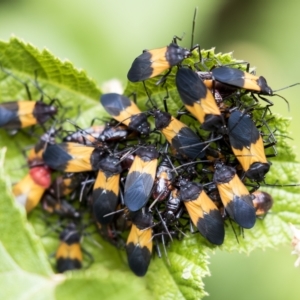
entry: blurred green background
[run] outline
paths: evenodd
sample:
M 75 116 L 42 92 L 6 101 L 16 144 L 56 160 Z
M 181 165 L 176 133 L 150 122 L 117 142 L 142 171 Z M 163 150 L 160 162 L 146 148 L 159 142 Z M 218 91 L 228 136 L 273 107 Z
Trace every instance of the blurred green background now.
M 119 78 L 125 86 L 127 72 L 134 58 L 140 54 L 143 49 L 151 49 L 167 45 L 175 34 L 180 36 L 185 32 L 184 46 L 190 47 L 191 25 L 194 8 L 198 6 L 195 40 L 204 48 L 216 47 L 216 52 L 225 52 L 234 51 L 234 57 L 248 61 L 257 68 L 257 74 L 265 76 L 274 90 L 300 81 L 300 66 L 299 62 L 300 46 L 299 34 L 300 24 L 300 1 L 258 0 L 247 1 L 197 0 L 182 1 L 176 0 L 154 0 L 150 1 L 136 0 L 119 1 L 89 0 L 82 1 L 60 0 L 45 1 L 31 0 L 0 0 L 0 39 L 6 41 L 13 35 L 31 43 L 41 49 L 46 48 L 61 59 L 69 59 L 76 67 L 84 69 L 100 86 L 106 79 Z M 206 279 L 206 289 L 210 294 L 209 299 L 258 299 L 300 299 L 300 270 L 293 267 L 296 256 L 290 256 L 291 246 L 287 245 L 275 250 L 255 251 L 248 257 L 244 255 L 226 253 L 219 251 L 211 257 L 211 268 L 212 276 Z M 300 105 L 300 85 L 279 93 L 289 100 L 291 109 L 289 113 L 285 101 L 275 97 L 271 100 L 276 104 L 273 110 L 293 119 L 290 136 L 299 160 L 300 138 L 297 132 L 300 121 L 299 115 Z

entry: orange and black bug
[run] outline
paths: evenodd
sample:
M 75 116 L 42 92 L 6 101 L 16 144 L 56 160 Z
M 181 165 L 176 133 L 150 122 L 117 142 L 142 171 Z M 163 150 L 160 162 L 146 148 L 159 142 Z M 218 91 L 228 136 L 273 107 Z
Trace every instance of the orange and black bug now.
M 148 200 L 154 183 L 155 176 L 158 160 L 159 153 L 154 146 L 150 145 L 151 146 L 142 146 L 137 149 L 135 158 L 131 167 L 130 168 L 126 179 L 124 191 L 124 202 L 130 211 L 137 211 L 144 207 Z
M 228 214 L 237 224 L 243 228 L 249 229 L 253 227 L 255 223 L 256 219 L 255 209 L 252 201 L 254 197 L 249 192 L 243 183 L 236 174 L 236 170 L 232 167 L 224 165 L 218 162 L 215 165 L 215 172 L 213 177 L 213 181 L 217 186 L 222 202 L 224 206 L 225 210 Z
M 213 69 L 209 72 L 197 72 L 200 77 L 204 79 L 204 84 L 209 88 L 214 90 L 215 88 L 222 94 L 225 90 L 225 94 L 231 91 L 234 92 L 230 88 L 243 89 L 252 93 L 253 98 L 256 100 L 253 93 L 258 94 L 259 98 L 267 102 L 269 104 L 266 106 L 272 106 L 273 103 L 260 95 L 275 96 L 282 98 L 286 102 L 289 108 L 289 102 L 283 97 L 277 94 L 273 94 L 276 92 L 299 84 L 300 83 L 293 84 L 289 86 L 276 90 L 272 90 L 268 85 L 266 79 L 262 76 L 257 76 L 242 70 L 225 66 L 221 66 Z M 247 71 L 249 68 L 249 64 L 247 64 Z
M 196 117 L 201 124 L 201 126 L 204 130 L 213 131 L 219 131 L 224 124 L 223 118 L 217 105 L 214 97 L 208 88 L 204 84 L 203 82 L 195 72 L 188 68 L 179 68 L 176 75 L 176 84 L 179 95 L 186 108 L 190 113 Z
M 51 172 L 47 166 L 37 166 L 30 169 L 28 174 L 20 181 L 12 187 L 12 191 L 15 198 L 18 203 L 25 207 L 27 214 L 34 208 L 35 208 L 40 201 L 45 191 L 51 184 Z
M 240 69 L 232 68 L 225 66 L 221 66 L 215 68 L 211 70 L 211 78 L 203 81 L 208 88 L 213 89 L 214 81 L 219 82 L 223 84 L 255 92 L 265 95 L 273 95 L 273 91 L 268 85 L 266 79 L 262 76 L 257 76 L 241 70 Z M 204 74 L 209 75 L 205 71 Z M 201 77 L 201 71 L 199 74 Z
M 220 245 L 223 243 L 225 234 L 224 223 L 221 215 L 217 207 L 211 199 L 207 195 L 203 189 L 201 184 L 182 179 L 180 182 L 180 198 L 183 202 L 186 208 L 193 223 L 198 229 L 201 234 L 210 242 L 216 245 Z
M 148 269 L 151 259 L 153 243 L 152 238 L 152 231 L 153 219 L 152 215 L 143 208 L 140 210 L 132 214 L 132 226 L 129 235 L 127 239 L 126 248 L 128 263 L 130 268 L 136 276 L 144 276 Z
M 102 154 L 102 150 L 100 149 L 79 144 L 69 142 L 71 143 L 52 144 L 48 144 L 43 154 L 43 159 L 46 165 L 48 165 L 52 169 L 70 173 L 75 172 L 82 172 L 94 170 L 98 170 L 98 164 Z
M 253 204 L 255 208 L 256 212 L 256 216 L 263 216 L 267 214 L 268 212 L 272 207 L 274 201 L 273 200 L 272 196 L 268 193 L 258 190 L 252 193 L 255 197 L 253 200 Z
M 31 126 L 38 124 L 42 125 L 48 120 L 54 116 L 57 112 L 57 108 L 52 104 L 56 101 L 59 103 L 56 99 L 52 99 L 48 105 L 42 101 L 43 97 L 43 93 L 41 89 L 36 82 L 36 87 L 42 94 L 42 98 L 38 101 L 31 101 L 32 99 L 30 91 L 28 85 L 20 79 L 0 66 L 2 71 L 13 78 L 18 81 L 24 86 L 27 93 L 27 100 L 19 101 L 14 101 L 4 102 L 0 103 L 0 127 L 14 132 L 14 131 Z
M 74 223 L 69 223 L 60 235 L 60 244 L 57 250 L 56 255 L 56 263 L 57 271 L 60 273 L 71 270 L 80 269 L 82 268 L 82 262 L 83 258 L 82 251 L 80 244 L 81 237 Z
M 228 131 L 229 139 L 231 146 L 233 152 L 240 163 L 242 167 L 245 172 L 245 176 L 250 179 L 258 181 L 262 181 L 270 168 L 270 163 L 267 161 L 264 149 L 264 146 L 262 138 L 258 130 L 249 115 L 237 110 L 230 114 L 228 121 Z
M 128 80 L 132 82 L 137 82 L 146 80 L 154 77 L 159 75 L 165 71 L 169 69 L 168 73 L 164 75 L 164 79 L 170 72 L 172 67 L 178 65 L 185 59 L 191 56 L 193 50 L 198 49 L 200 59 L 201 61 L 201 54 L 199 45 L 193 46 L 193 40 L 195 25 L 195 21 L 197 13 L 197 9 L 196 8 L 194 15 L 193 21 L 191 49 L 184 48 L 177 45 L 177 40 L 181 40 L 181 38 L 174 36 L 172 43 L 165 47 L 149 50 L 144 50 L 143 53 L 134 60 L 130 69 L 127 75 Z M 163 81 L 159 80 L 157 84 Z
M 170 144 L 176 151 L 179 154 L 186 158 L 190 159 L 203 158 L 205 154 L 203 145 L 198 145 L 202 143 L 200 137 L 189 128 L 189 127 L 172 116 L 168 112 L 164 112 L 155 109 L 153 112 L 155 119 L 155 125 L 156 129 L 160 130 Z
M 99 169 L 98 173 L 93 189 L 93 213 L 98 223 L 103 224 L 107 224 L 112 222 L 114 215 L 104 216 L 115 211 L 118 203 L 119 194 L 120 178 L 120 174 L 122 170 L 119 159 L 113 156 L 108 156 L 100 160 L 99 165 Z
M 151 50 L 144 50 L 144 52 L 134 60 L 130 69 L 127 75 L 128 80 L 132 82 L 136 82 L 143 81 L 148 79 L 159 75 L 165 71 L 179 64 L 186 58 L 192 55 L 190 50 L 181 47 L 176 44 L 176 41 L 172 41 L 174 42 L 165 47 L 160 48 Z
M 51 104 L 47 104 L 41 101 L 12 101 L 10 102 L 4 102 L 0 103 L 0 127 L 12 131 L 31 126 L 38 124 L 43 124 L 57 113 L 57 108 Z
M 134 102 L 127 97 L 116 93 L 108 93 L 110 94 L 105 94 L 101 96 L 100 101 L 103 106 L 108 113 L 116 120 L 126 125 L 131 130 L 140 132 L 142 134 L 148 135 L 150 131 L 150 125 L 147 120 L 147 115 L 141 112 Z

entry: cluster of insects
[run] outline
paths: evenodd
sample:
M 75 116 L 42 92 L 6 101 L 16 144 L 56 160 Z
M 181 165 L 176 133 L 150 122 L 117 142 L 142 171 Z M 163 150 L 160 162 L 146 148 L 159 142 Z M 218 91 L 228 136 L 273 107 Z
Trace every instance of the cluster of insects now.
M 15 198 L 29 213 L 40 203 L 44 211 L 58 217 L 64 229 L 59 231 L 61 242 L 56 254 L 58 272 L 82 268 L 83 259 L 80 241 L 84 229 L 94 223 L 102 237 L 118 248 L 126 250 L 129 268 L 138 276 L 145 276 L 152 257 L 154 245 L 160 257 L 162 245 L 167 256 L 166 248 L 175 239 L 183 239 L 187 231 L 198 231 L 212 245 L 221 245 L 225 238 L 225 222 L 236 223 L 242 230 L 253 228 L 257 218 L 265 215 L 273 204 L 272 196 L 260 189 L 271 166 L 268 158 L 277 154 L 276 147 L 275 128 L 271 128 L 268 121 L 272 116 L 270 108 L 274 104 L 265 97 L 275 95 L 264 77 L 255 75 L 249 71 L 249 64 L 221 65 L 215 57 L 203 57 L 198 45 L 187 49 L 179 46 L 176 38 L 166 47 L 145 51 L 134 60 L 128 74 L 128 81 L 143 87 L 146 101 L 140 110 L 139 95 L 123 95 L 112 93 L 100 95 L 100 103 L 111 117 L 96 126 L 94 121 L 89 129 L 78 128 L 76 122 L 56 117 L 61 107 L 58 100 L 53 100 L 48 104 L 44 101 L 13 101 L 0 103 L 0 127 L 14 133 L 34 125 L 43 131 L 37 143 L 27 154 L 27 163 L 29 170 L 26 176 L 11 188 Z M 171 98 L 168 92 L 173 84 L 173 91 L 182 102 L 182 107 L 171 115 L 168 108 Z M 158 86 L 166 92 L 160 104 L 152 98 L 151 93 Z M 74 130 L 65 130 L 63 124 L 72 122 Z M 207 62 L 214 64 L 213 68 L 208 69 Z M 16 77 L 2 68 L 6 75 Z M 191 63 L 193 55 L 198 58 Z

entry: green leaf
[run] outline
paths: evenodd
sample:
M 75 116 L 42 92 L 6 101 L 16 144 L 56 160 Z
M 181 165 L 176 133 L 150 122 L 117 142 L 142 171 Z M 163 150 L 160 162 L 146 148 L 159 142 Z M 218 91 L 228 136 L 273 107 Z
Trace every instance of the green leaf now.
M 210 253 L 216 248 L 198 234 L 190 234 L 181 241 L 174 241 L 167 249 L 167 258 L 161 246 L 163 258 L 156 257 L 152 260 L 148 272 L 144 278 L 138 278 L 130 272 L 124 252 L 111 246 L 94 233 L 84 239 L 82 247 L 94 257 L 94 262 L 89 268 L 74 272 L 68 272 L 64 275 L 54 276 L 49 264 L 54 265 L 53 259 L 48 260 L 47 255 L 54 253 L 58 246 L 59 242 L 56 234 L 48 228 L 42 217 L 42 209 L 36 209 L 27 217 L 34 228 L 27 222 L 23 211 L 15 206 L 9 186 L 10 182 L 5 172 L 9 174 L 12 181 L 17 182 L 27 172 L 27 168 L 21 168 L 26 162 L 20 151 L 24 146 L 35 144 L 34 138 L 20 132 L 14 138 L 1 130 L 0 146 L 6 146 L 8 150 L 5 162 L 5 171 L 0 167 L 1 208 L 0 217 L 1 224 L 0 249 L 0 290 L 4 295 L 17 282 L 21 287 L 12 294 L 14 299 L 20 297 L 34 299 L 48 298 L 63 299 L 69 298 L 76 299 L 148 299 L 201 299 L 206 293 L 201 279 L 209 274 L 208 263 Z M 41 95 L 34 82 L 34 73 L 37 72 L 37 80 L 44 93 L 51 98 L 58 98 L 65 110 L 65 117 L 76 121 L 78 125 L 84 128 L 89 126 L 91 120 L 96 117 L 104 118 L 105 113 L 99 102 L 100 92 L 93 81 L 87 77 L 84 71 L 78 71 L 68 62 L 61 62 L 46 50 L 40 51 L 30 45 L 13 38 L 9 43 L 0 42 L 0 62 L 5 69 L 27 83 L 34 99 L 39 99 Z M 255 227 L 240 234 L 240 229 L 226 221 L 226 233 L 225 242 L 220 248 L 226 251 L 249 252 L 257 248 L 275 247 L 290 240 L 290 230 L 287 223 L 300 224 L 300 208 L 298 199 L 299 187 L 284 188 L 277 186 L 260 188 L 274 196 L 275 203 L 271 212 L 262 220 L 257 220 Z M 276 130 L 278 156 L 272 160 L 273 164 L 265 182 L 271 184 L 288 184 L 298 182 L 299 164 L 295 162 L 295 156 L 287 138 L 289 121 L 279 116 L 268 115 L 268 124 L 272 131 Z M 170 112 L 175 114 L 182 106 L 174 81 L 175 67 L 164 86 L 155 86 L 157 78 L 146 82 L 151 99 L 157 103 L 158 107 L 163 108 L 163 101 L 168 93 L 167 105 Z M 0 102 L 28 98 L 24 85 L 12 77 L 0 71 Z M 149 100 L 141 83 L 128 83 L 125 94 L 136 92 L 138 105 L 144 110 L 149 108 Z M 214 54 L 214 49 L 202 52 L 204 57 L 216 57 L 222 64 L 234 61 L 230 54 Z M 197 128 L 200 126 L 189 118 L 182 118 L 190 126 Z M 199 59 L 194 51 L 194 56 L 186 62 L 191 65 Z M 215 60 L 211 59 L 206 61 L 208 67 L 215 65 Z M 259 125 L 260 112 L 254 112 L 255 117 Z M 84 268 L 89 265 L 88 257 L 84 257 Z M 80 117 L 76 119 L 80 107 Z M 248 97 L 244 101 L 252 101 Z
M 56 299 L 84 299 L 129 299 L 152 299 L 151 295 L 145 286 L 143 281 L 127 271 L 122 270 L 113 270 L 103 267 L 103 265 L 98 264 L 96 269 L 92 271 L 88 270 L 85 273 L 81 272 L 75 272 L 60 285 L 56 290 Z
M 174 241 L 169 249 L 167 249 L 167 258 L 160 259 L 156 258 L 154 262 L 152 262 L 146 277 L 148 284 L 151 288 L 152 292 L 156 295 L 155 299 L 200 299 L 207 294 L 204 290 L 204 286 L 202 278 L 210 274 L 208 267 L 208 259 L 209 257 L 207 253 L 208 247 L 205 245 L 209 244 L 198 234 L 193 236 L 190 234 L 181 241 Z

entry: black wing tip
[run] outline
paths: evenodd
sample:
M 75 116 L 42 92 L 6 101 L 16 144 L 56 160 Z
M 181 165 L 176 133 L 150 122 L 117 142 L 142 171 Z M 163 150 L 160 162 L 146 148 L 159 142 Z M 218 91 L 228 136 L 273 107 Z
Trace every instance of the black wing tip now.
M 133 244 L 131 241 L 130 243 L 126 245 L 126 249 L 128 261 L 129 266 L 133 273 L 138 276 L 141 277 L 145 276 L 147 272 L 151 259 L 151 253 L 148 248 L 144 246 L 143 248 Z
M 200 233 L 211 243 L 218 246 L 223 244 L 225 236 L 225 232 L 224 223 L 222 218 L 221 215 L 218 210 L 213 210 L 208 214 L 198 220 L 197 227 Z

